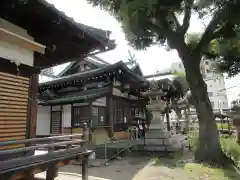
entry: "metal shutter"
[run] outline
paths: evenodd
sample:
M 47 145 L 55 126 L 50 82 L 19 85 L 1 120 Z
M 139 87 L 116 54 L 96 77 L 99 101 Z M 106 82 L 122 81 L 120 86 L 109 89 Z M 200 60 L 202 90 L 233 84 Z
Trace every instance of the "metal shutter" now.
M 51 134 L 61 134 L 61 125 L 62 121 L 61 118 L 61 113 L 63 112 L 59 111 L 52 111 L 51 114 Z

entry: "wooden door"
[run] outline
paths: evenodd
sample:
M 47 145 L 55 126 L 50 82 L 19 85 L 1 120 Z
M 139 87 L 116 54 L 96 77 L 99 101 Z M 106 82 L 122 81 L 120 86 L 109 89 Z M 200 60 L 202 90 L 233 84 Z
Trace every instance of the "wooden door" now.
M 29 78 L 14 75 L 6 73 L 0 72 L 0 142 L 5 141 L 22 140 L 26 138 L 27 132 L 28 107 L 29 95 Z M 15 148 L 25 146 L 23 145 L 12 145 L 5 147 L 0 147 L 0 150 L 4 149 Z
M 53 134 L 61 134 L 62 130 L 62 115 L 61 117 L 62 112 L 60 111 L 52 111 L 51 114 L 51 126 L 50 133 Z

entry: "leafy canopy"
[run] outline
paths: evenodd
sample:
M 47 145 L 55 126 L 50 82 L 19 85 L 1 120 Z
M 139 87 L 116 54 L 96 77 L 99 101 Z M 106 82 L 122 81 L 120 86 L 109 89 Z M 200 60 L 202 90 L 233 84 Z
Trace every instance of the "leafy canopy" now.
M 229 72 L 230 75 L 234 75 L 240 69 L 235 67 L 240 65 L 239 58 L 239 40 L 236 40 L 238 33 L 237 33 L 240 21 L 239 17 L 240 15 L 240 0 L 86 0 L 95 6 L 99 6 L 106 10 L 116 17 L 121 23 L 127 39 L 130 45 L 137 49 L 144 49 L 154 44 L 158 44 L 166 46 L 171 49 L 176 49 L 180 55 L 181 60 L 185 61 L 184 56 L 181 57 L 182 52 L 189 52 L 198 54 L 200 57 L 204 55 L 208 57 L 214 58 L 219 60 L 219 67 L 221 71 Z M 196 15 L 203 21 L 210 20 L 204 32 L 193 40 L 187 38 L 187 31 L 189 27 L 191 17 L 194 13 Z M 194 63 L 200 63 L 199 61 Z

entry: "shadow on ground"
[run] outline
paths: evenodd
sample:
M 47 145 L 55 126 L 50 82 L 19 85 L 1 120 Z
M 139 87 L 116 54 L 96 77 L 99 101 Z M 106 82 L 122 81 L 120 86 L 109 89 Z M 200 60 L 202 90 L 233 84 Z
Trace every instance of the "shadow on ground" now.
M 97 178 L 103 178 L 107 180 L 130 180 L 142 169 L 148 164 L 151 158 L 149 157 L 126 157 L 120 160 L 115 160 L 111 162 L 109 162 L 109 166 L 105 166 L 103 165 L 99 167 L 92 167 L 88 168 L 89 176 L 99 177 Z M 81 174 L 81 168 L 80 166 L 76 166 L 70 165 L 72 166 L 65 166 L 61 168 L 60 167 L 60 172 L 69 173 L 74 173 Z
M 154 166 L 166 166 L 173 169 L 178 168 L 184 168 L 185 165 L 190 162 L 193 162 L 194 158 L 193 159 L 193 154 L 190 152 L 185 152 L 184 154 L 182 153 L 176 153 L 172 156 L 166 157 L 161 157 L 157 158 L 157 156 L 153 165 Z

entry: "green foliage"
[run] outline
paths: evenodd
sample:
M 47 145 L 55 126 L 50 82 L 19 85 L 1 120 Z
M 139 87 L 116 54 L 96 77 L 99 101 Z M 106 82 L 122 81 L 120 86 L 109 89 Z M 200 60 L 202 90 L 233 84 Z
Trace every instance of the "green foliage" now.
M 226 156 L 233 160 L 234 161 L 236 165 L 240 165 L 240 146 L 233 137 L 229 137 L 230 136 L 226 137 L 221 137 L 220 142 L 221 140 L 221 145 L 222 149 Z M 198 139 L 199 137 L 197 132 L 193 133 L 191 133 L 190 137 L 189 135 L 190 144 L 192 151 L 195 152 L 197 148 L 198 144 Z
M 185 72 L 176 72 L 178 71 L 175 72 L 172 74 L 178 77 L 185 78 L 186 75 Z
M 167 39 L 166 34 L 168 30 L 176 31 L 178 27 L 178 22 L 176 22 L 176 16 L 174 13 L 182 14 L 184 10 L 184 5 L 183 0 L 160 0 L 149 0 L 145 1 L 133 0 L 87 0 L 91 3 L 96 6 L 98 5 L 112 14 L 121 22 L 124 31 L 127 39 L 131 45 L 137 49 L 143 49 L 156 43 L 165 44 Z
M 190 146 L 192 151 L 195 152 L 197 150 L 198 144 L 198 140 L 199 136 L 197 132 L 194 132 L 189 135 Z
M 224 154 L 225 153 L 227 157 L 231 158 L 235 163 L 235 164 L 240 165 L 239 162 L 240 164 L 240 146 L 236 141 L 235 139 L 231 138 L 221 138 L 221 143 Z
M 211 42 L 210 47 L 210 52 L 213 58 L 218 58 L 216 59 L 217 65 L 217 70 L 222 73 L 227 73 L 229 77 L 237 75 L 240 71 L 240 30 L 239 28 L 235 30 L 236 32 L 236 36 L 223 39 L 217 39 Z
M 204 49 L 203 53 L 206 58 L 214 60 L 216 63 L 214 67 L 213 67 L 216 73 L 227 73 L 229 77 L 231 77 L 237 75 L 240 71 L 240 28 L 238 27 L 233 29 L 234 31 L 233 33 L 232 31 L 226 32 L 228 36 L 228 37 L 223 38 L 223 37 L 212 39 L 206 49 Z M 186 39 L 188 46 L 190 49 L 194 49 L 200 40 L 202 35 L 198 34 L 189 34 Z
M 226 123 L 217 123 L 217 128 L 220 129 L 228 130 L 229 129 L 229 125 Z

